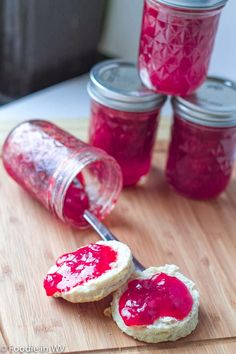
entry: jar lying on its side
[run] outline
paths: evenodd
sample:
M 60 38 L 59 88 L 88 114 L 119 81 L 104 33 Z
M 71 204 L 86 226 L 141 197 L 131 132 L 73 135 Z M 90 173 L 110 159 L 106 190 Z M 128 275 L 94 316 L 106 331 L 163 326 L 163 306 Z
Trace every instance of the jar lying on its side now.
M 139 61 L 139 70 L 141 79 L 144 84 L 148 88 L 161 93 L 178 96 L 192 93 L 203 83 L 206 77 L 213 48 L 221 11 L 227 0 L 196 0 L 192 1 L 182 0 L 145 0 L 143 15 L 143 20 L 140 40 Z
M 33 120 L 22 123 L 12 130 L 5 142 L 3 148 L 3 161 L 5 169 L 12 178 L 38 200 L 57 217 L 75 227 L 84 228 L 87 224 L 83 217 L 84 211 L 88 210 L 101 219 L 105 217 L 112 209 L 120 193 L 122 186 L 122 175 L 118 163 L 111 157 L 102 150 L 89 146 L 53 124 L 49 122 L 41 120 Z
M 195 94 L 184 98 L 173 98 L 174 116 L 174 121 L 172 129 L 172 137 L 170 145 L 166 171 L 167 182 L 175 191 L 187 197 L 195 199 L 207 199 L 216 197 L 225 190 L 230 180 L 235 157 L 236 147 L 236 86 L 232 81 L 210 77 L 204 84 Z
M 146 175 L 150 169 L 151 163 L 151 156 L 156 134 L 159 118 L 160 110 L 166 99 L 166 96 L 154 94 L 141 85 L 135 65 L 130 63 L 118 60 L 110 60 L 97 65 L 91 71 L 91 80 L 88 86 L 88 91 L 92 99 L 91 108 L 91 114 L 89 140 L 90 144 L 103 149 L 114 157 L 120 165 L 122 170 L 124 187 L 136 184 L 142 176 Z

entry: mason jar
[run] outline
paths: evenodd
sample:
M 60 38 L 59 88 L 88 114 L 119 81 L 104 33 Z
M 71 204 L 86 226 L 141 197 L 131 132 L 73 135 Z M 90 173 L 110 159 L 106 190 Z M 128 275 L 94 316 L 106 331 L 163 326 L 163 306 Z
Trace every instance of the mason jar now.
M 89 210 L 100 219 L 103 219 L 111 210 L 114 206 L 120 193 L 122 186 L 122 175 L 118 163 L 110 156 L 101 150 L 88 145 L 51 123 L 43 120 L 32 120 L 19 124 L 16 128 L 11 131 L 4 144 L 3 149 L 3 160 L 4 166 L 9 175 L 21 186 L 37 199 L 56 216 L 63 221 L 75 227 L 82 228 L 88 226 L 83 217 L 84 211 Z
M 178 97 L 172 99 L 174 111 L 174 120 L 172 128 L 172 136 L 169 148 L 168 159 L 166 169 L 166 176 L 169 186 L 177 192 L 187 197 L 195 199 L 204 199 L 215 198 L 225 190 L 229 183 L 232 173 L 236 152 L 236 84 L 229 80 L 213 77 L 209 77 L 203 85 L 196 93 L 184 98 Z
M 213 49 L 220 16 L 222 9 L 228 0 L 145 0 L 141 33 L 140 39 L 139 60 L 139 73 L 142 81 L 145 86 L 154 91 L 166 94 L 179 96 L 189 94 L 193 92 L 203 83 L 206 78 Z
M 151 164 L 152 150 L 154 145 L 159 119 L 161 108 L 166 100 L 166 96 L 155 94 L 144 87 L 141 82 L 137 72 L 136 66 L 132 63 L 119 60 L 112 60 L 100 63 L 93 68 L 90 75 L 90 81 L 88 87 L 88 91 L 91 98 L 91 113 L 89 135 L 89 143 L 94 146 L 103 149 L 117 160 L 122 170 L 124 186 L 128 186 L 135 185 L 141 178 L 149 172 Z

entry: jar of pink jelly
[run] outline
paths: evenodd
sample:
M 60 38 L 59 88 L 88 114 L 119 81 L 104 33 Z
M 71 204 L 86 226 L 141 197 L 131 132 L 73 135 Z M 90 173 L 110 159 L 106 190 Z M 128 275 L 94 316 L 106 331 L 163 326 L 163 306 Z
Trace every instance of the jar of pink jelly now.
M 221 11 L 227 0 L 145 0 L 142 27 L 140 40 L 139 61 L 139 71 L 142 82 L 149 89 L 166 94 L 179 96 L 189 94 L 195 91 L 205 81 L 213 48 Z
M 230 180 L 235 159 L 236 153 L 236 84 L 228 80 L 211 77 L 209 77 L 203 85 L 196 93 L 184 98 L 179 97 L 173 98 L 174 116 L 174 120 L 172 130 L 172 138 L 169 148 L 169 152 L 166 170 L 167 181 L 171 188 L 177 192 L 187 197 L 195 199 L 207 199 L 216 197 L 225 190 Z
M 134 64 L 119 60 L 111 60 L 100 63 L 93 68 L 90 75 L 91 79 L 88 87 L 88 91 L 92 99 L 91 106 L 91 114 L 89 136 L 89 141 L 91 145 L 98 147 L 104 150 L 114 157 L 120 165 L 122 170 L 124 187 L 136 184 L 140 178 L 148 173 L 151 165 L 151 155 L 155 139 L 159 118 L 161 108 L 166 100 L 165 96 L 155 94 L 143 87 Z
M 70 224 L 75 227 L 82 228 L 88 226 L 83 217 L 84 210 L 88 210 L 101 219 L 105 217 L 111 210 L 115 204 L 122 188 L 122 175 L 118 163 L 110 156 L 101 150 L 88 145 L 51 123 L 43 120 L 33 120 L 22 123 L 12 130 L 5 142 L 3 148 L 3 162 L 6 170 L 13 179 L 39 201 L 56 216 L 63 221 Z

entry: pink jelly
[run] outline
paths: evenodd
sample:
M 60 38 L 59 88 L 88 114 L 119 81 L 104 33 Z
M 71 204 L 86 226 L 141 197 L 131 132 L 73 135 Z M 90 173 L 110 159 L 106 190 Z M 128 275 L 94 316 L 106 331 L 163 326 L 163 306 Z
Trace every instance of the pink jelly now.
M 44 280 L 44 287 L 48 296 L 52 296 L 57 292 L 61 293 L 69 291 L 75 287 L 83 285 L 89 281 L 97 279 L 111 269 L 112 264 L 117 260 L 117 252 L 110 247 L 105 245 L 92 244 L 80 248 L 76 251 L 62 255 L 56 262 L 57 272 L 49 273 Z
M 175 95 L 185 95 L 194 91 L 202 84 L 206 77 L 213 48 L 219 20 L 220 13 L 222 8 L 222 1 L 211 1 L 213 4 L 218 2 L 220 6 L 211 6 L 214 8 L 207 8 L 207 0 L 205 5 L 203 4 L 201 9 L 195 8 L 191 9 L 191 6 L 196 6 L 197 1 L 191 5 L 191 2 L 182 6 L 180 1 L 168 1 L 174 6 L 166 5 L 165 1 L 151 0 L 145 0 L 143 15 L 143 20 L 140 40 L 139 63 L 139 71 L 142 82 L 150 89 L 166 94 Z
M 86 187 L 84 179 L 82 174 L 80 172 L 74 179 L 70 185 L 65 195 L 64 202 L 63 210 L 63 214 L 67 221 L 73 223 L 76 221 L 76 224 L 84 224 L 84 220 L 83 215 L 85 211 L 90 209 L 90 203 L 88 194 L 86 191 Z
M 154 322 L 163 317 L 171 317 L 180 321 L 187 317 L 192 310 L 193 302 L 193 298 L 185 284 L 175 277 L 170 276 L 164 273 L 160 273 L 149 279 L 139 279 L 133 280 L 128 283 L 128 288 L 122 295 L 119 301 L 119 312 L 124 322 L 128 326 L 146 326 L 154 324 Z
M 151 156 L 158 124 L 158 111 L 143 113 L 136 113 L 119 111 L 109 108 L 97 103 L 94 101 L 91 108 L 91 121 L 90 136 L 89 140 L 92 145 L 103 149 L 115 158 L 118 162 L 122 170 L 124 187 L 135 184 L 139 181 L 141 177 L 145 175 L 149 172 L 151 164 Z
M 236 127 L 232 128 L 214 128 L 197 125 L 182 119 L 177 114 L 174 118 L 174 124 L 172 130 L 172 138 L 169 150 L 169 154 L 166 171 L 167 181 L 172 188 L 179 193 L 187 197 L 195 199 L 207 199 L 216 197 L 225 190 L 229 183 L 231 177 L 236 146 Z
M 173 99 L 173 103 L 175 112 L 174 120 L 166 170 L 166 175 L 167 181 L 170 187 L 179 193 L 187 197 L 195 199 L 207 199 L 216 197 L 225 190 L 229 183 L 232 173 L 233 166 L 235 161 L 236 143 L 236 91 L 234 83 L 216 78 L 209 78 L 195 95 L 183 98 L 177 98 Z
M 83 217 L 84 211 L 89 210 L 101 219 L 108 214 L 115 204 L 122 187 L 122 178 L 120 168 L 115 160 L 104 152 L 88 145 L 49 122 L 37 120 L 22 123 L 11 132 L 5 142 L 3 149 L 3 162 L 6 170 L 10 176 L 55 215 L 63 221 L 80 228 L 86 227 L 87 224 Z
M 106 61 L 94 67 L 91 73 L 91 81 L 88 88 L 89 93 L 92 98 L 91 107 L 91 114 L 89 134 L 89 141 L 91 145 L 101 148 L 114 157 L 118 162 L 122 170 L 124 186 L 130 186 L 135 184 L 144 176 L 149 172 L 151 165 L 152 150 L 154 144 L 159 120 L 160 110 L 165 101 L 166 97 L 162 95 L 157 95 L 144 88 L 140 81 L 135 65 L 127 62 L 116 60 Z

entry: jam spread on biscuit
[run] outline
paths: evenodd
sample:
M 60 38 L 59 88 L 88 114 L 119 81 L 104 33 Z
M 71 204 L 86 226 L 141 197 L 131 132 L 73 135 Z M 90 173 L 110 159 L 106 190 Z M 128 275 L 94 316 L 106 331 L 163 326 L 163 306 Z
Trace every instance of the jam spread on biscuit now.
M 163 273 L 155 275 L 149 279 L 136 279 L 129 282 L 127 290 L 122 295 L 119 301 L 119 312 L 124 322 L 128 326 L 139 326 L 152 325 L 157 320 L 164 317 L 171 317 L 177 320 L 182 320 L 189 315 L 193 305 L 193 299 L 188 289 L 184 283 L 177 278 Z
M 111 269 L 112 265 L 117 259 L 117 252 L 109 246 L 98 244 L 91 244 L 80 248 L 75 252 L 64 254 L 57 260 L 56 265 L 58 268 L 54 273 L 48 274 L 44 280 L 44 287 L 48 296 L 52 296 L 58 292 L 68 292 L 74 287 L 82 285 L 91 280 L 98 278 L 107 271 Z

